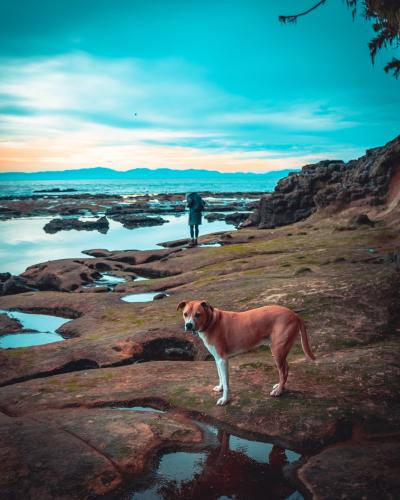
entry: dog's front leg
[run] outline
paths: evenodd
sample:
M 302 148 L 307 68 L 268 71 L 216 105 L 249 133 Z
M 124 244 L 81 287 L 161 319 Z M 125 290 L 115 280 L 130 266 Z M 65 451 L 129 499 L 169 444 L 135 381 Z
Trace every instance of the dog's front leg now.
M 229 366 L 228 359 L 218 358 L 217 362 L 219 365 L 220 374 L 222 383 L 223 393 L 222 397 L 217 401 L 217 405 L 224 405 L 228 402 L 229 398 Z
M 213 388 L 213 391 L 217 392 L 221 392 L 223 388 L 222 378 L 220 364 L 218 361 L 219 357 L 218 359 L 215 359 L 216 366 L 218 374 L 219 380 L 219 384 Z

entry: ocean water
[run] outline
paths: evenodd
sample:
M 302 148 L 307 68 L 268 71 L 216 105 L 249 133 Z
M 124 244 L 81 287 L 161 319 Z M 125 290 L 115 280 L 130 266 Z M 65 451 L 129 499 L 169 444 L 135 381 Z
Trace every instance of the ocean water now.
M 75 194 L 84 193 L 96 194 L 96 193 L 126 195 L 133 194 L 162 193 L 185 193 L 195 191 L 232 192 L 249 192 L 272 191 L 276 184 L 276 179 L 269 179 L 261 180 L 249 178 L 247 181 L 239 180 L 210 180 L 200 181 L 197 179 L 182 179 L 170 180 L 166 179 L 148 180 L 139 179 L 115 180 L 91 180 L 69 181 L 55 181 L 51 180 L 45 181 L 0 181 L 0 197 L 9 196 L 29 196 L 40 190 L 50 190 L 55 188 L 64 189 L 72 189 L 77 190 Z

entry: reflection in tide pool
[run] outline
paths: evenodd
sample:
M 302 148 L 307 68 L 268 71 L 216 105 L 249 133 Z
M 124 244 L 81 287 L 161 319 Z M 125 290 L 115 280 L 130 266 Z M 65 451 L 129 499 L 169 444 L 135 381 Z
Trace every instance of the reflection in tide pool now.
M 90 283 L 84 286 L 84 288 L 95 288 L 107 286 L 111 289 L 115 287 L 116 285 L 127 282 L 126 281 L 126 279 L 122 277 L 108 274 L 102 273 L 101 278 L 97 279 L 92 283 Z
M 61 231 L 55 234 L 48 234 L 43 231 L 44 226 L 52 218 L 29 218 L 13 219 L 0 222 L 0 257 L 1 267 L 0 272 L 22 273 L 28 266 L 49 260 L 69 258 L 82 258 L 82 250 L 97 248 L 105 248 L 109 250 L 119 250 L 132 249 L 143 250 L 159 248 L 156 243 L 189 237 L 188 236 L 187 215 L 177 216 L 162 216 L 169 221 L 161 226 L 139 228 L 131 230 L 125 228 L 118 222 L 109 219 L 110 226 L 109 230 L 105 235 L 95 231 Z M 204 220 L 200 230 L 201 235 L 220 231 L 233 230 L 231 226 L 222 221 L 208 222 Z
M 22 330 L 28 330 L 28 332 L 21 332 L 6 334 L 0 337 L 0 348 L 11 348 L 26 347 L 38 345 L 42 345 L 62 341 L 65 339 L 55 331 L 70 320 L 68 319 L 55 316 L 29 313 L 24 313 L 16 311 L 0 310 L 0 314 L 6 314 L 10 317 L 15 319 L 20 322 Z
M 301 458 L 299 454 L 270 443 L 244 439 L 212 426 L 198 423 L 205 431 L 204 449 L 196 451 L 179 451 L 163 453 L 155 470 L 145 479 L 139 480 L 133 490 L 122 496 L 125 500 L 154 499 L 172 500 L 179 499 L 204 500 L 218 500 L 228 498 L 254 499 L 303 500 L 303 495 L 284 477 L 283 470 L 286 465 L 296 462 Z M 141 411 L 157 411 L 150 407 L 134 407 L 130 410 L 137 408 Z

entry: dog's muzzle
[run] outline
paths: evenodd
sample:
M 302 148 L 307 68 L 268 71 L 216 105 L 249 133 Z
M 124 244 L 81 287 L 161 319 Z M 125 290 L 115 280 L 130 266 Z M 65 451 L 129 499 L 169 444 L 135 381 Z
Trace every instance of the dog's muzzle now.
M 185 323 L 185 331 L 191 331 L 193 336 L 197 336 L 197 332 L 195 330 L 194 324 L 191 322 L 187 322 L 189 323 Z

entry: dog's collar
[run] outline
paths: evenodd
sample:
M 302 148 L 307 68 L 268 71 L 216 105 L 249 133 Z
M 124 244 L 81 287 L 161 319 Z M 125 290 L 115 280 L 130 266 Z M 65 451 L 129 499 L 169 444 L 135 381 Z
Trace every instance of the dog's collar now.
M 206 324 L 203 326 L 201 331 L 204 332 L 210 327 L 214 319 L 214 310 L 211 310 L 211 314 L 207 316 Z

